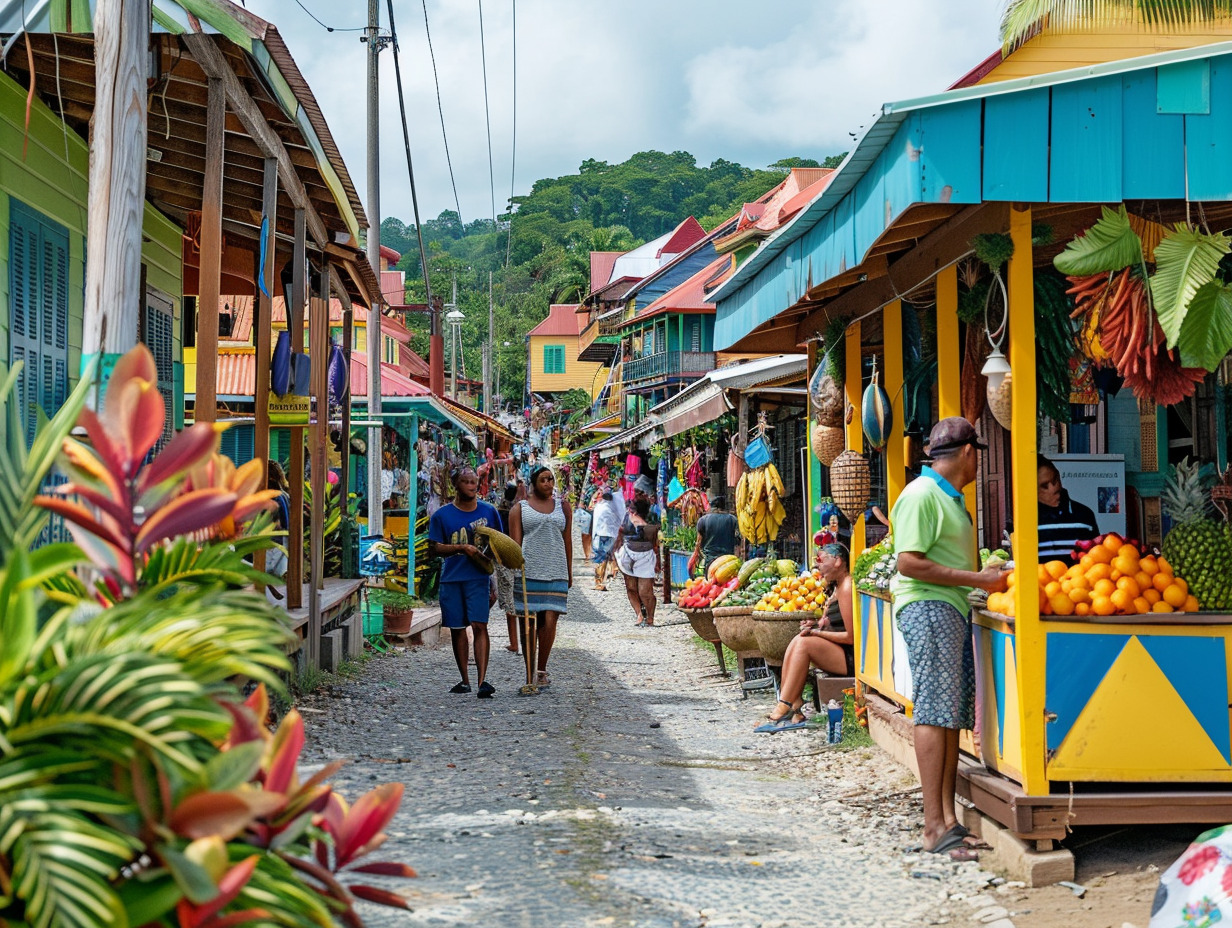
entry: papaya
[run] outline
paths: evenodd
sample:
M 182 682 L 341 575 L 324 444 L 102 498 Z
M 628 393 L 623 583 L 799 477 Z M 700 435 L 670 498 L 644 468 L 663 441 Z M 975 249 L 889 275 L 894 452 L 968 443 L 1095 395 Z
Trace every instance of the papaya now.
M 738 572 L 740 568 L 740 560 L 733 555 L 725 555 L 717 559 L 712 567 L 714 580 L 720 585 L 725 584 L 732 579 L 738 576 Z
M 740 568 L 738 572 L 739 587 L 743 587 L 747 585 L 752 577 L 764 563 L 764 558 L 755 558 L 745 562 Z
M 779 559 L 776 565 L 779 577 L 784 578 L 794 577 L 798 573 L 798 569 L 796 563 L 789 559 Z

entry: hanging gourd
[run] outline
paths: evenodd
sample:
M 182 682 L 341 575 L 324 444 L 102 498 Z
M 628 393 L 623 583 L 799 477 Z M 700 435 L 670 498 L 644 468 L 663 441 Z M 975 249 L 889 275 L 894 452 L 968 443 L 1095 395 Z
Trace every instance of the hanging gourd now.
M 819 361 L 818 366 L 809 382 L 809 393 L 810 399 L 817 412 L 817 419 L 822 425 L 841 428 L 845 405 L 843 392 L 835 376 L 830 352 L 828 350 Z
M 893 425 L 892 407 L 889 396 L 879 383 L 879 374 L 874 356 L 871 384 L 864 391 L 862 403 L 862 420 L 863 430 L 872 449 L 879 450 L 885 446 Z
M 869 461 L 864 456 L 852 450 L 844 450 L 833 462 L 830 469 L 831 494 L 835 502 L 852 523 L 863 514 L 871 497 L 871 482 Z
M 823 466 L 830 467 L 844 449 L 845 439 L 844 428 L 831 426 L 818 421 L 812 426 L 811 443 L 815 455 Z

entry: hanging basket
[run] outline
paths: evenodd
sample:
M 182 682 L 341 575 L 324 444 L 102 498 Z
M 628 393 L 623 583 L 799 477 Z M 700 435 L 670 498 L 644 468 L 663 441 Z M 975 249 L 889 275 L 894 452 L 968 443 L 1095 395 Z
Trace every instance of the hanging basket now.
M 810 398 L 817 412 L 818 421 L 829 426 L 841 426 L 845 409 L 845 402 L 843 392 L 838 382 L 827 372 L 823 363 L 814 375 L 809 385 Z
M 830 470 L 831 493 L 835 502 L 852 523 L 864 512 L 871 495 L 871 483 L 869 462 L 864 456 L 852 450 L 845 450 L 832 463 Z
M 989 409 L 998 423 L 1004 428 L 1008 430 L 1012 427 L 1012 416 L 1011 389 L 1012 373 L 1007 373 L 1004 378 L 998 390 L 994 391 L 990 389 L 987 396 Z
M 818 422 L 813 425 L 811 437 L 812 448 L 815 455 L 822 465 L 830 467 L 844 449 L 845 440 L 844 429 L 840 426 L 836 427 Z

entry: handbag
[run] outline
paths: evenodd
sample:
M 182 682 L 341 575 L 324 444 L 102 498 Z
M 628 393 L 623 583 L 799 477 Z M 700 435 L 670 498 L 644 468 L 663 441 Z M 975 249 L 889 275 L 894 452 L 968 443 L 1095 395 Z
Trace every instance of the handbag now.
M 744 457 L 746 465 L 751 469 L 762 467 L 770 463 L 772 459 L 769 446 L 763 437 L 758 436 L 750 441 L 745 451 Z
M 629 454 L 626 461 L 625 470 L 626 476 L 637 476 L 641 470 L 641 458 L 637 455 L 633 454 Z
M 589 510 L 583 509 L 579 509 L 576 514 L 576 519 L 581 534 L 586 535 L 591 534 L 593 522 L 593 515 Z

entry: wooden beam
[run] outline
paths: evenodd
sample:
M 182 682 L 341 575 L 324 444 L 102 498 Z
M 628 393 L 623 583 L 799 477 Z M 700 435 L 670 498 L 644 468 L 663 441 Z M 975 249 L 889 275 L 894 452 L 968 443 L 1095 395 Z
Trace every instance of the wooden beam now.
M 801 320 L 797 326 L 799 344 L 819 330 L 824 330 L 830 319 L 850 317 L 871 311 L 909 292 L 928 280 L 943 268 L 955 262 L 971 251 L 970 241 L 975 234 L 1001 231 L 1005 228 L 1009 206 L 1005 203 L 988 203 L 969 207 L 929 234 L 913 249 L 890 265 L 885 276 L 869 280 L 833 299 Z
M 291 472 L 288 476 L 290 484 L 291 508 L 288 549 L 287 596 L 289 608 L 302 608 L 303 570 L 304 429 L 300 426 L 290 426 L 291 444 L 289 462 Z M 288 331 L 292 352 L 302 352 L 304 348 L 303 330 L 304 320 L 303 309 L 306 291 L 306 225 L 304 211 L 296 209 L 295 214 L 295 239 L 293 249 L 293 272 L 291 304 L 286 307 Z
M 279 166 L 279 178 L 297 209 L 306 211 L 309 232 L 318 246 L 323 246 L 328 240 L 328 234 L 320 217 L 312 206 L 302 182 L 281 140 L 269 125 L 211 37 L 200 33 L 189 33 L 182 37 L 193 57 L 210 78 L 222 80 L 228 100 L 249 133 L 256 141 L 265 155 L 276 159 Z
M 211 80 L 207 131 L 206 152 L 209 171 L 203 185 L 196 345 L 197 349 L 196 390 L 194 409 L 194 422 L 216 421 L 218 313 L 221 282 L 223 129 L 226 101 L 221 80 Z
M 91 244 L 87 254 L 82 353 L 83 364 L 96 356 L 119 355 L 135 345 L 141 304 L 141 244 L 145 194 L 146 72 L 150 23 L 149 4 L 143 0 L 99 0 L 94 18 L 99 74 L 90 152 L 87 239 Z
M 896 299 L 883 308 L 883 347 L 884 387 L 891 401 L 892 421 L 885 452 L 887 495 L 888 506 L 892 508 L 906 484 L 904 444 L 905 423 L 903 390 L 904 370 L 902 308 L 902 302 Z
M 313 490 L 310 517 L 309 618 L 307 635 L 309 666 L 320 666 L 320 639 L 322 634 L 320 592 L 324 588 L 323 557 L 324 506 L 329 484 L 326 471 L 326 446 L 328 415 L 328 314 L 330 278 L 326 271 L 320 275 L 320 290 L 310 298 L 309 331 L 312 392 L 315 399 L 312 423 L 309 429 L 310 469 Z
M 272 296 L 275 292 L 275 260 L 276 250 L 273 235 L 277 211 L 278 190 L 277 161 L 271 157 L 265 161 L 264 182 L 264 212 L 271 231 L 264 263 L 256 269 L 265 285 L 264 291 L 259 285 L 256 289 L 255 312 L 253 322 L 253 336 L 256 365 L 254 383 L 254 456 L 263 461 L 268 472 L 270 436 L 269 406 L 272 321 Z M 254 567 L 263 571 L 265 564 L 265 551 L 258 551 L 254 556 Z

